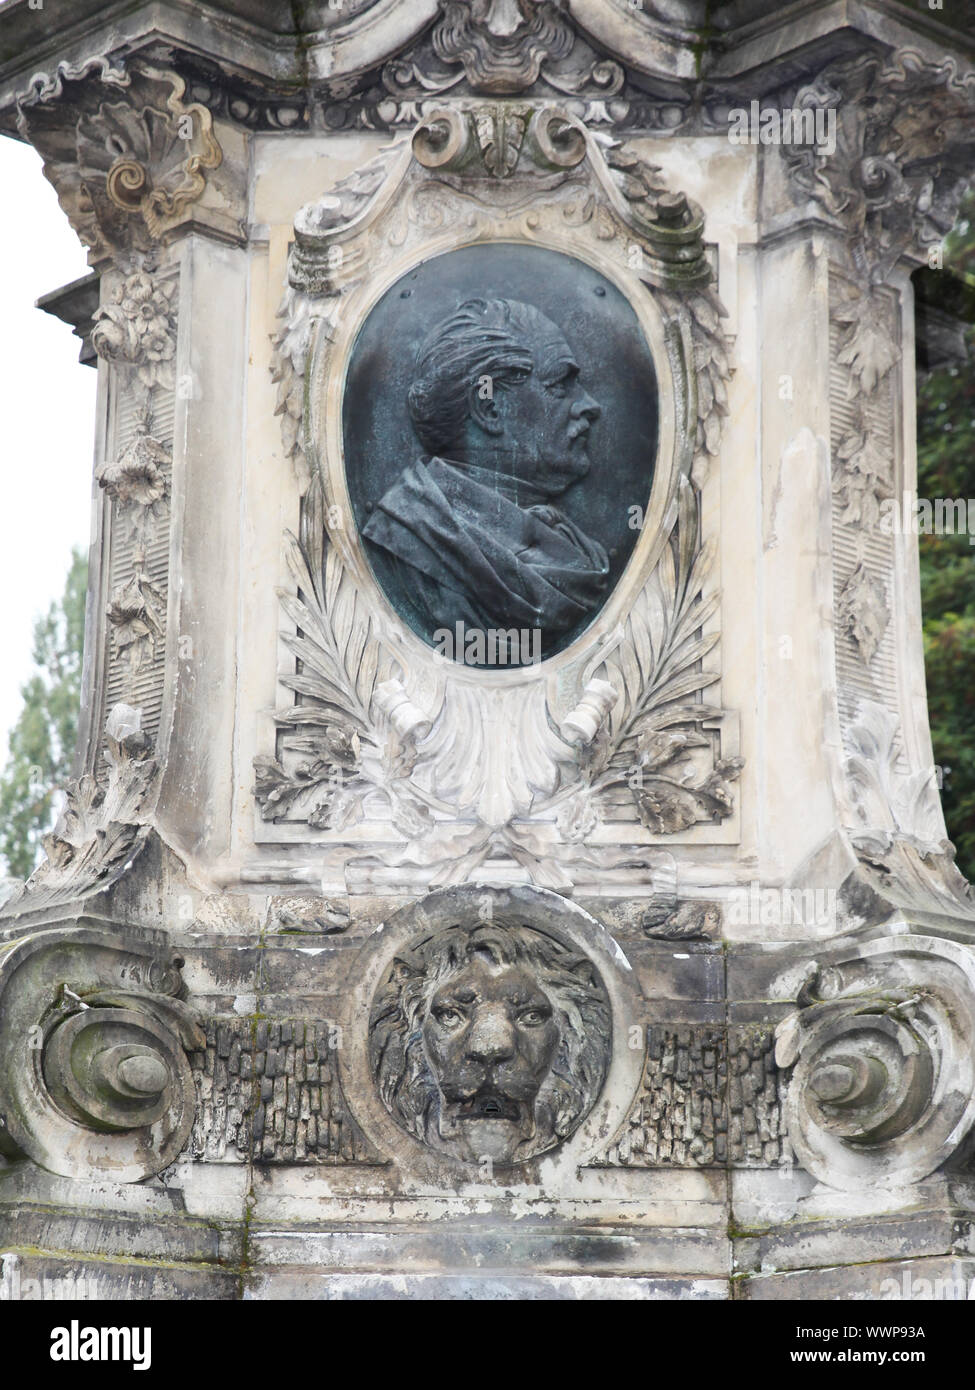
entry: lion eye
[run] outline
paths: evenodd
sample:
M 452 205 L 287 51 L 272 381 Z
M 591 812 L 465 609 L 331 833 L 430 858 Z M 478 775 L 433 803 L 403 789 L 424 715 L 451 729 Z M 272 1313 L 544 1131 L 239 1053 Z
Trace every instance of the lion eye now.
M 530 1009 L 521 1014 L 520 1019 L 521 1023 L 531 1027 L 540 1025 L 546 1021 L 547 1016 L 542 1010 L 536 1009 Z
M 438 1022 L 443 1026 L 453 1028 L 462 1022 L 462 1016 L 457 1010 L 447 1007 L 436 1010 L 436 1017 Z

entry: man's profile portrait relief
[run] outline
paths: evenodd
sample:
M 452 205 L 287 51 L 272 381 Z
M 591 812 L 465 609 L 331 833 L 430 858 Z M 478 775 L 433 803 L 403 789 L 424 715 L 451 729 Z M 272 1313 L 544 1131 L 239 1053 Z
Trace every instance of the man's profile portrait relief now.
M 647 506 L 658 433 L 656 386 L 650 354 L 629 303 L 603 276 L 559 253 L 511 245 L 474 247 L 429 261 L 392 287 L 369 315 L 352 352 L 344 408 L 346 474 L 369 564 L 388 599 L 414 630 L 444 654 L 476 664 L 523 664 L 553 655 L 584 631 L 606 601 L 637 540 L 628 509 Z M 464 649 L 465 634 L 487 634 L 486 645 Z
M 605 593 L 609 570 L 607 551 L 559 510 L 554 500 L 589 473 L 588 434 L 601 411 L 580 380 L 580 369 L 560 329 L 534 307 L 515 300 L 474 300 L 439 322 L 420 348 L 408 400 L 411 418 L 427 457 L 406 469 L 398 482 L 380 499 L 363 531 L 365 539 L 389 551 L 433 629 L 452 629 L 459 620 L 469 629 L 540 629 L 547 641 L 577 626 Z
M 605 988 L 591 961 L 552 937 L 520 923 L 500 920 L 450 926 L 396 957 L 376 993 L 369 1024 L 371 1066 L 383 1103 L 396 1121 L 426 1144 L 465 1162 L 491 1161 L 502 1166 L 520 1163 L 558 1144 L 576 1129 L 596 1101 L 606 1073 L 611 1046 L 611 1009 Z

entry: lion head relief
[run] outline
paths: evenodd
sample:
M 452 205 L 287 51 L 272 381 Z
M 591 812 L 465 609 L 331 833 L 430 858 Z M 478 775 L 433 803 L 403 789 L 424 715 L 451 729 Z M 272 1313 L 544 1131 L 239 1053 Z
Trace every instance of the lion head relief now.
M 399 1124 L 426 1144 L 469 1162 L 519 1163 L 555 1146 L 576 1129 L 594 1104 L 604 1079 L 611 1047 L 611 1010 L 606 988 L 591 961 L 547 934 L 517 922 L 495 921 L 453 925 L 421 940 L 393 960 L 376 992 L 369 1025 L 371 1065 L 384 1105 Z

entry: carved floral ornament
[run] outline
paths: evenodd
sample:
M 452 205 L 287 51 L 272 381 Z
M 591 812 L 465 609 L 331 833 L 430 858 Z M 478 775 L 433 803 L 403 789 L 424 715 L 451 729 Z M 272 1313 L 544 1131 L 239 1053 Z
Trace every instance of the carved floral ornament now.
M 705 661 L 717 642 L 711 548 L 700 543 L 696 485 L 718 448 L 729 372 L 728 347 L 703 245 L 701 212 L 622 145 L 592 137 L 576 120 L 552 108 L 487 108 L 438 114 L 298 214 L 274 365 L 285 444 L 305 493 L 300 539 L 287 541 L 294 588 L 280 596 L 290 626 L 282 640 L 301 666 L 281 673 L 282 689 L 301 698 L 276 710 L 277 753 L 257 759 L 257 796 L 264 821 L 306 822 L 335 840 L 377 829 L 385 866 L 411 866 L 432 883 L 463 881 L 488 857 L 513 857 L 538 883 L 565 888 L 581 877 L 634 862 L 634 853 L 597 834 L 610 808 L 630 824 L 614 838 L 649 846 L 653 837 L 718 823 L 731 814 L 740 759 L 717 752 L 725 713 L 699 696 L 719 679 Z M 440 659 L 402 627 L 379 594 L 354 529 L 342 464 L 334 385 L 371 292 L 423 258 L 478 239 L 514 241 L 582 253 L 629 292 L 663 373 L 660 396 L 670 399 L 643 533 L 623 584 L 596 623 L 558 659 L 558 682 L 543 665 L 486 675 Z
M 782 146 L 793 189 L 813 200 L 842 224 L 853 265 L 865 283 L 876 285 L 886 281 L 902 256 L 920 262 L 929 246 L 941 241 L 953 225 L 959 204 L 970 177 L 971 124 L 975 110 L 975 74 L 960 75 L 951 59 L 939 64 L 927 63 L 916 51 L 904 50 L 886 57 L 874 53 L 832 62 L 798 91 L 792 104 L 799 109 L 813 107 L 835 109 L 837 120 L 836 150 L 831 155 L 817 145 Z
M 156 386 L 171 390 L 175 387 L 176 309 L 177 281 L 140 269 L 128 275 L 114 288 L 109 302 L 96 309 L 91 337 L 96 352 L 105 360 L 134 367 L 139 383 L 149 390 Z
M 100 465 L 96 472 L 97 481 L 114 502 L 118 513 L 124 519 L 129 539 L 143 551 L 156 524 L 162 521 L 168 513 L 170 492 L 169 471 L 171 464 L 170 452 L 149 433 L 150 421 L 145 419 L 137 428 L 134 438 L 126 444 L 116 458 Z
M 138 61 L 115 67 L 106 58 L 96 58 L 75 67 L 62 63 L 52 76 L 39 74 L 18 101 L 18 128 L 44 158 L 44 171 L 58 193 L 59 201 L 80 239 L 90 248 L 93 263 L 118 254 L 132 255 L 151 251 L 164 233 L 179 223 L 206 186 L 206 174 L 220 165 L 223 154 L 214 136 L 210 112 L 201 104 L 184 102 L 185 82 L 176 73 Z
M 392 96 L 438 96 L 466 81 L 470 91 L 491 96 L 521 94 L 541 78 L 558 92 L 570 95 L 585 91 L 613 97 L 623 88 L 625 74 L 621 63 L 602 58 L 578 37 L 574 24 L 554 0 L 440 0 L 440 12 L 429 37 L 383 67 L 382 81 Z
M 23 887 L 0 907 L 0 918 L 71 904 L 111 886 L 146 844 L 157 789 L 159 764 L 152 754 L 152 744 L 142 728 L 141 710 L 120 703 L 111 710 L 105 724 L 105 754 L 109 772 L 103 783 L 89 772 L 65 788 L 65 803 L 54 829 L 42 842 L 46 857 Z

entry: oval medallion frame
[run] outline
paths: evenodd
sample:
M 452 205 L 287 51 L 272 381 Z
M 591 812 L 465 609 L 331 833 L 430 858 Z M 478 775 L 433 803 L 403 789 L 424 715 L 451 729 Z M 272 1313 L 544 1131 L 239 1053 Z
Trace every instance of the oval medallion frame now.
M 554 693 L 589 665 L 616 632 L 653 569 L 674 525 L 679 474 L 689 471 L 692 449 L 686 414 L 680 407 L 693 395 L 677 334 L 667 331 L 659 306 L 644 287 L 635 295 L 633 281 L 610 256 L 572 236 L 551 232 L 533 237 L 471 237 L 461 227 L 429 240 L 421 251 L 398 256 L 348 294 L 336 335 L 317 334 L 308 371 L 308 459 L 319 472 L 328 511 L 343 518 L 355 516 L 347 483 L 343 425 L 343 406 L 350 358 L 363 325 L 383 296 L 411 271 L 434 258 L 484 242 L 541 247 L 579 261 L 603 275 L 623 296 L 636 316 L 656 371 L 659 409 L 657 446 L 648 505 L 641 533 L 620 578 L 589 625 L 571 644 L 538 665 L 514 668 L 449 665 L 399 615 L 376 580 L 355 525 L 344 525 L 329 533 L 344 562 L 381 617 L 381 626 L 401 647 L 413 672 L 436 662 L 440 681 L 484 688 L 530 687 L 546 681 Z
M 529 242 L 485 240 L 421 260 L 384 291 L 362 320 L 346 360 L 342 431 L 344 475 L 356 526 L 375 580 L 393 609 L 428 646 L 477 669 L 551 660 L 589 630 L 618 585 L 641 536 L 657 462 L 659 391 L 646 331 L 619 287 L 584 260 Z M 516 652 L 487 650 L 478 633 L 522 628 Z M 428 438 L 409 401 L 419 379 L 426 429 L 450 429 L 452 440 Z M 513 366 L 528 350 L 534 368 L 527 376 Z M 529 544 L 536 555 L 528 565 L 516 558 Z M 465 363 L 462 382 L 452 376 L 458 362 Z M 452 397 L 458 385 L 467 387 L 461 400 Z M 465 651 L 464 626 L 473 640 Z

